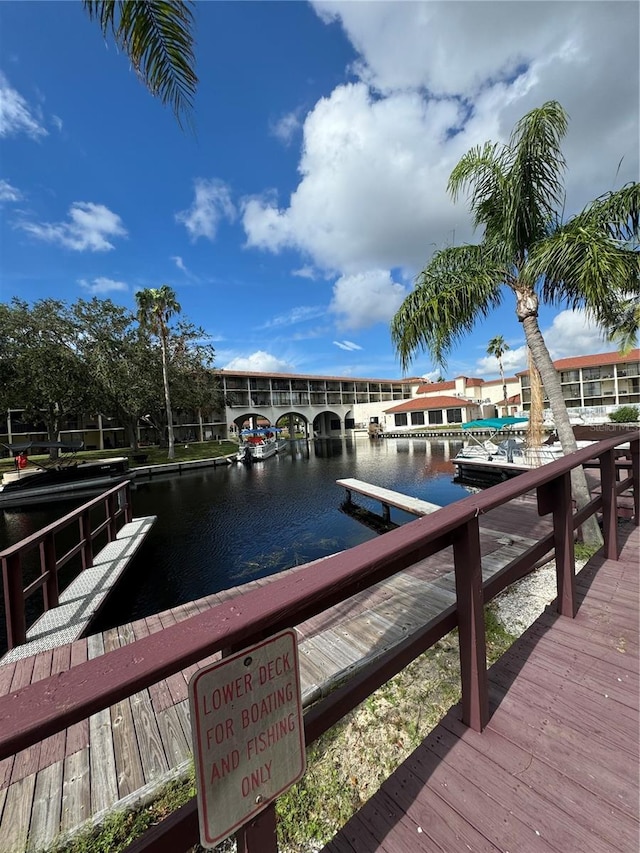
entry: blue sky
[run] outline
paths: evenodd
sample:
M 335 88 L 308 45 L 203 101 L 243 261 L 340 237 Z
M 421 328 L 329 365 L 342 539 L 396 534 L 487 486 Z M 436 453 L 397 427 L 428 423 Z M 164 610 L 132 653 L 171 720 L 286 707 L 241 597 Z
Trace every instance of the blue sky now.
M 464 203 L 453 204 L 446 194 L 447 177 L 462 154 L 486 140 L 505 140 L 518 117 L 547 100 L 558 99 L 568 111 L 571 123 L 564 150 L 568 162 L 566 211 L 571 214 L 599 194 L 638 178 L 638 4 L 634 2 L 337 2 L 199 2 L 196 13 L 198 91 L 194 113 L 195 133 L 180 130 L 170 110 L 151 97 L 113 45 L 105 42 L 78 2 L 3 2 L 0 6 L 0 298 L 33 300 L 51 296 L 71 301 L 98 295 L 133 308 L 135 290 L 168 284 L 174 288 L 185 316 L 203 327 L 214 343 L 218 368 L 389 378 L 402 375 L 389 336 L 389 321 L 434 248 L 475 239 Z M 496 361 L 484 358 L 488 339 L 501 333 L 512 348 L 504 367 L 511 372 L 525 367 L 522 335 L 509 293 L 504 304 L 451 354 L 445 374 L 497 376 Z M 543 309 L 540 323 L 554 358 L 614 349 L 577 313 Z M 409 374 L 436 376 L 440 371 L 425 354 L 416 357 Z

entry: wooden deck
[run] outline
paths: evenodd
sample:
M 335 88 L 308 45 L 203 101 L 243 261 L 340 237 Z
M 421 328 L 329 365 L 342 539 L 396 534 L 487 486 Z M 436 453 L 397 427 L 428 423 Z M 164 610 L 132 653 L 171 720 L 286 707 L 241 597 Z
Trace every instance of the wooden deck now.
M 8 853 L 45 849 L 60 833 L 72 831 L 89 819 L 98 820 L 109 810 L 140 802 L 164 782 L 186 771 L 191 754 L 186 684 L 197 667 L 193 666 L 0 763 L 0 851 Z M 300 659 L 304 698 L 306 705 L 373 656 L 379 655 L 454 602 L 451 553 L 448 549 L 298 627 L 300 638 Z M 183 620 L 247 589 L 242 586 L 200 600 L 0 667 L 0 696 Z M 535 501 L 523 497 L 487 514 L 481 518 L 481 542 L 485 580 L 550 530 L 550 519 L 537 516 Z M 627 606 L 627 651 L 635 651 L 635 663 L 627 656 L 637 695 L 637 570 L 635 613 Z M 555 671 L 562 670 L 573 651 L 555 658 Z M 400 850 L 406 848 L 396 840 L 396 846 L 354 848 Z M 636 703 L 636 739 L 626 738 L 637 749 L 637 707 Z M 591 586 L 608 589 L 609 580 Z M 588 676 L 597 683 L 599 669 Z M 459 847 L 432 847 L 428 849 L 455 850 Z M 565 702 L 573 698 L 568 685 Z M 542 695 L 540 686 L 535 687 L 537 697 Z M 257 585 L 270 583 L 264 578 Z
M 640 847 L 639 800 L 639 678 L 638 629 L 640 528 L 627 525 L 628 535 L 619 562 L 594 558 L 577 577 L 580 607 L 575 620 L 563 618 L 548 609 L 490 670 L 491 720 L 481 735 L 460 724 L 460 708 L 454 707 L 426 739 L 324 849 L 325 853 L 361 853 L 409 851 L 578 851 L 590 853 L 636 853 Z

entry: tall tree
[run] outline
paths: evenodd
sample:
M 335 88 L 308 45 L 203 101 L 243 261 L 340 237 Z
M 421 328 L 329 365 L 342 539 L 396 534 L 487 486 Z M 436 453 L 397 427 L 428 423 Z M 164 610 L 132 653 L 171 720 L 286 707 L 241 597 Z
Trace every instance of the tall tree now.
M 91 399 L 89 372 L 79 353 L 82 330 L 65 303 L 54 299 L 42 299 L 30 305 L 24 300 L 14 299 L 8 304 L 0 304 L 0 374 L 3 380 L 0 386 L 0 406 L 5 410 L 9 408 L 22 409 L 25 417 L 37 423 L 42 421 L 46 428 L 48 441 L 58 442 L 67 416 L 81 413 L 89 408 Z M 50 454 L 53 459 L 57 458 L 58 450 L 52 449 Z
M 418 349 L 426 349 L 440 364 L 456 342 L 472 329 L 477 319 L 485 317 L 503 301 L 505 290 L 514 295 L 516 314 L 546 390 L 563 450 L 569 453 L 577 448 L 558 376 L 538 325 L 539 302 L 585 308 L 589 315 L 612 332 L 621 304 L 639 294 L 640 268 L 638 250 L 640 211 L 640 187 L 637 182 L 598 198 L 568 222 L 562 222 L 564 159 L 559 145 L 567 130 L 567 115 L 559 103 L 551 101 L 525 115 L 516 125 L 507 144 L 487 143 L 470 150 L 455 167 L 447 185 L 454 199 L 468 189 L 475 226 L 485 229 L 480 244 L 446 248 L 436 253 L 418 278 L 416 289 L 407 297 L 392 321 L 392 337 L 404 368 Z M 580 507 L 590 499 L 583 470 L 573 476 L 574 497 Z M 584 533 L 591 542 L 603 541 L 595 523 Z
M 135 295 L 138 312 L 138 319 L 142 327 L 148 330 L 159 339 L 161 348 L 163 383 L 168 435 L 168 459 L 173 459 L 175 455 L 173 421 L 170 396 L 168 363 L 169 359 L 169 338 L 170 334 L 169 323 L 172 316 L 180 312 L 181 308 L 176 298 L 175 292 L 167 284 L 161 287 L 138 291 Z
M 90 18 L 98 23 L 105 37 L 111 34 L 117 46 L 130 60 L 137 74 L 152 94 L 171 107 L 180 126 L 185 118 L 189 119 L 198 80 L 195 71 L 193 28 L 194 20 L 193 12 L 194 4 L 183 0 L 83 0 L 83 4 Z
M 504 410 L 505 415 L 508 415 L 507 390 L 504 373 L 502 357 L 510 348 L 503 336 L 499 335 L 494 337 L 489 341 L 487 349 L 487 354 L 493 356 L 497 359 L 502 383 Z

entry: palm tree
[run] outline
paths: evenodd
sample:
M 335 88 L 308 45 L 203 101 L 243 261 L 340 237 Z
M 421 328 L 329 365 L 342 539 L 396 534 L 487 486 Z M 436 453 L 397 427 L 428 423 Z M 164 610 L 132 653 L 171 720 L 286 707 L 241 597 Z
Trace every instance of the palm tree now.
M 173 459 L 175 455 L 172 411 L 171 406 L 168 376 L 168 359 L 169 321 L 173 315 L 181 311 L 181 307 L 177 301 L 175 293 L 169 286 L 165 285 L 158 289 L 146 289 L 136 292 L 135 297 L 138 310 L 138 319 L 142 327 L 148 329 L 151 333 L 159 338 L 161 346 L 163 380 L 166 412 L 168 428 L 168 459 Z
M 515 126 L 508 144 L 486 143 L 469 151 L 454 168 L 447 187 L 455 200 L 467 188 L 475 225 L 485 227 L 480 244 L 449 247 L 437 252 L 418 277 L 416 289 L 406 298 L 392 321 L 392 337 L 404 369 L 418 349 L 425 349 L 441 364 L 453 345 L 502 302 L 506 290 L 515 295 L 515 308 L 534 362 L 542 378 L 564 452 L 577 449 L 558 377 L 539 327 L 538 314 L 539 302 L 585 308 L 589 316 L 611 331 L 615 328 L 620 305 L 638 296 L 640 275 L 638 248 L 640 212 L 640 186 L 637 182 L 598 198 L 565 224 L 560 214 L 564 193 L 561 175 L 566 165 L 559 144 L 567 130 L 567 115 L 558 102 L 551 101 L 525 115 Z M 573 477 L 574 497 L 580 507 L 590 499 L 584 471 Z M 603 541 L 595 524 L 584 534 L 593 542 Z
M 198 80 L 194 70 L 195 61 L 193 47 L 193 3 L 181 0 L 82 0 L 90 19 L 97 21 L 105 38 L 111 33 L 117 45 L 129 58 L 136 72 L 153 95 L 171 106 L 180 126 L 184 117 L 189 117 Z
M 508 414 L 507 395 L 507 390 L 503 368 L 502 357 L 510 348 L 501 334 L 492 338 L 489 342 L 487 349 L 487 354 L 493 356 L 497 359 L 502 383 L 503 396 L 505 415 Z

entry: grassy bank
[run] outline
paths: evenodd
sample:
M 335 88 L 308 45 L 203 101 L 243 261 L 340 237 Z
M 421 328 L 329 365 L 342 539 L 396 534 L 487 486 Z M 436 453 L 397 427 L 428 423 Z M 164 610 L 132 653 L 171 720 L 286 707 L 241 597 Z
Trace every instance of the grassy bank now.
M 228 455 L 237 451 L 238 444 L 224 439 L 223 441 L 195 442 L 175 445 L 175 457 L 173 461 L 184 462 L 215 458 Z M 73 457 L 76 461 L 103 459 L 124 456 L 129 458 L 131 468 L 139 467 L 140 463 L 133 460 L 132 456 L 142 454 L 148 456 L 145 465 L 163 464 L 168 462 L 166 447 L 151 446 L 140 448 L 137 452 L 129 448 L 122 448 L 106 450 L 80 451 Z M 15 464 L 13 459 L 9 457 L 0 459 L 0 475 L 6 472 L 15 470 Z M 28 458 L 35 463 L 47 464 L 49 458 L 47 454 L 31 454 Z

